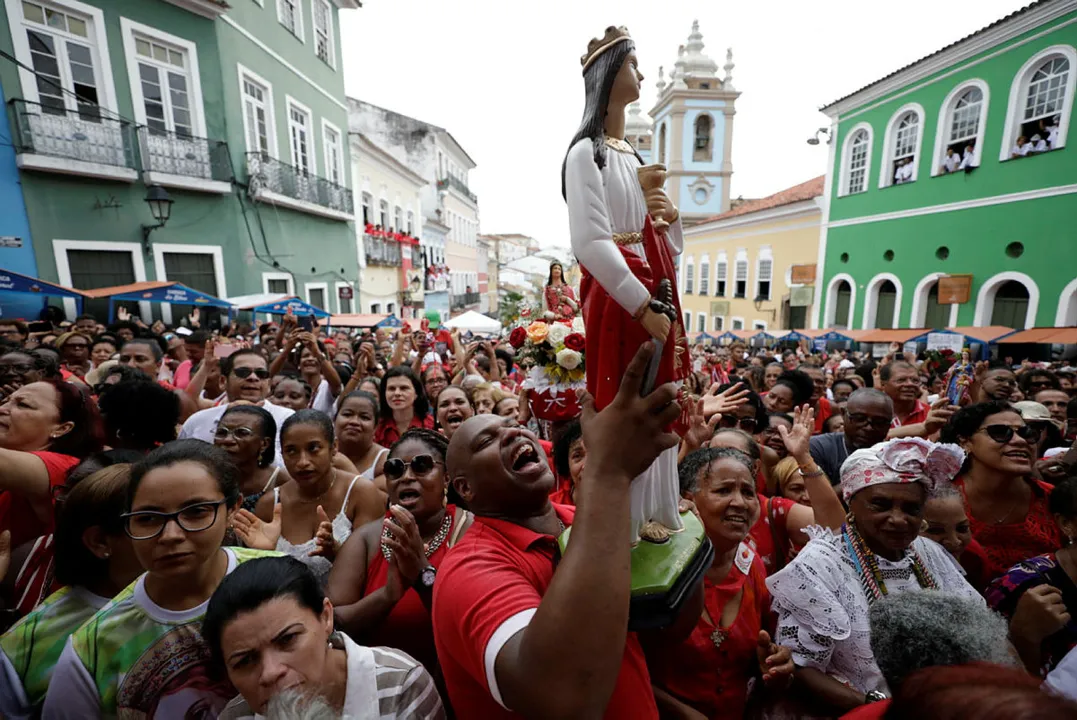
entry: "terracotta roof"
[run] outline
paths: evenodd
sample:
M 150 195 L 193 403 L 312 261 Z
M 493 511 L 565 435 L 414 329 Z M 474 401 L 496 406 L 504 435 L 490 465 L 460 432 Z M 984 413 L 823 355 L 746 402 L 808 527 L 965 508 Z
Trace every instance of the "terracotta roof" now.
M 1008 22 L 1016 17 L 1024 14 L 1035 7 L 1053 0 L 1037 0 L 982 28 L 942 48 L 896 70 L 887 75 L 829 103 L 821 107 L 820 111 L 824 112 L 831 107 L 851 97 L 891 78 L 927 60 L 967 41 L 991 29 Z
M 731 218 L 807 200 L 823 195 L 825 176 L 819 176 L 808 181 L 763 198 L 745 202 L 733 209 L 718 215 L 693 223 L 693 226 Z

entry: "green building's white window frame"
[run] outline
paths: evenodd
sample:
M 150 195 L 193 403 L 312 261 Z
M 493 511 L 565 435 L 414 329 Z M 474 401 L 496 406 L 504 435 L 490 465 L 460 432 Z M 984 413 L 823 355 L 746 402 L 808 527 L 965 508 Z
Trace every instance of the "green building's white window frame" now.
M 685 263 L 685 275 L 684 294 L 694 294 L 694 256 L 688 256 Z
M 706 332 L 707 326 L 707 313 L 703 312 L 698 312 L 697 317 L 695 331 L 698 332 Z
M 355 312 L 355 305 L 358 295 L 353 284 L 349 282 L 337 281 L 334 285 L 334 293 L 336 298 L 338 314 L 349 314 Z M 352 299 L 348 300 L 343 300 L 340 296 L 340 290 L 345 287 L 352 288 Z M 345 302 L 349 304 L 346 307 Z
M 125 253 L 130 254 L 136 282 L 144 282 L 146 279 L 142 245 L 138 243 L 128 243 L 120 242 L 54 239 L 52 243 L 57 275 L 60 284 L 69 287 L 73 286 L 70 263 L 67 254 L 68 250 L 87 250 L 91 251 Z M 77 313 L 76 300 L 66 297 L 63 301 L 65 312 L 68 317 L 75 317 Z M 140 314 L 144 322 L 150 322 L 152 318 L 150 302 L 140 302 Z
M 68 111 L 77 109 L 74 96 L 75 84 L 72 67 L 72 59 L 78 64 L 78 58 L 70 57 L 71 46 L 77 46 L 88 51 L 92 66 L 97 105 L 110 111 L 117 113 L 117 100 L 104 15 L 102 9 L 74 0 L 31 0 L 25 5 L 22 1 L 9 0 L 5 5 L 15 56 L 25 67 L 19 68 L 22 95 L 27 101 L 40 103 L 42 99 L 33 67 L 34 60 L 27 31 L 32 31 L 40 36 L 48 36 L 54 43 L 55 57 L 60 69 L 60 85 L 65 89 L 61 96 Z M 44 12 L 51 10 L 63 16 L 64 29 L 48 24 L 48 18 L 43 24 L 24 14 L 35 11 L 30 8 L 40 8 Z
M 710 263 L 709 254 L 704 253 L 700 258 L 699 269 L 699 294 L 703 296 L 709 295 L 710 289 Z
M 718 253 L 717 257 L 715 273 L 715 297 L 725 297 L 728 292 L 728 271 L 729 269 L 727 252 L 723 250 Z
M 827 286 L 823 328 L 834 328 L 838 319 L 835 317 L 837 309 L 837 297 L 839 286 L 842 282 L 848 283 L 850 290 L 850 298 L 847 317 L 841 327 L 845 329 L 853 329 L 853 324 L 856 302 L 856 294 L 857 288 L 856 283 L 852 276 L 847 273 L 840 273 L 831 278 Z
M 1028 59 L 1014 77 L 1010 90 L 1005 123 L 999 157 L 1000 161 L 1011 160 L 1011 151 L 1025 121 L 1024 114 L 1031 79 L 1039 68 L 1054 58 L 1064 58 L 1068 63 L 1068 73 L 1063 87 L 1065 93 L 1062 103 L 1058 133 L 1054 149 L 1064 149 L 1072 116 L 1072 110 L 1077 81 L 1077 50 L 1071 45 L 1055 45 L 1045 49 Z
M 238 87 L 241 100 L 245 140 L 248 153 L 265 153 L 270 157 L 277 158 L 278 152 L 275 107 L 273 97 L 273 87 L 271 83 L 243 65 L 237 63 Z M 261 148 L 260 141 L 262 136 L 257 127 L 260 110 L 264 116 L 266 148 Z M 261 100 L 256 96 L 261 93 Z M 248 93 L 249 88 L 254 94 Z M 252 145 L 252 139 L 257 143 Z
M 1037 284 L 1033 278 L 1024 273 L 1009 271 L 1004 271 L 984 280 L 978 292 L 974 316 L 973 326 L 979 327 L 991 325 L 996 293 L 1006 282 L 1015 281 L 1024 285 L 1029 296 L 1024 326 L 1015 330 L 1021 330 L 1035 327 L 1040 297 L 1040 292 Z
M 963 81 L 954 87 L 946 97 L 940 107 L 933 150 L 931 176 L 943 175 L 942 168 L 947 148 L 958 143 L 964 144 L 969 140 L 974 141 L 972 168 L 980 165 L 987 122 L 990 93 L 988 84 L 983 79 L 975 78 Z M 958 104 L 967 100 L 967 93 L 977 89 L 980 95 L 975 132 L 966 132 L 955 137 L 954 130 L 955 114 L 959 111 Z M 961 108 L 968 115 L 971 103 Z M 967 127 L 967 119 L 961 125 Z
M 917 284 L 913 292 L 909 327 L 918 328 L 926 326 L 926 314 L 930 292 L 940 279 L 947 276 L 947 273 L 935 272 L 924 276 Z M 959 304 L 950 304 L 949 317 L 947 327 L 957 327 Z
M 305 39 L 303 23 L 303 0 L 276 0 L 278 21 L 289 32 L 297 38 L 300 42 L 305 43 Z
M 339 127 L 322 117 L 321 123 L 325 169 L 325 178 L 342 187 L 346 185 L 345 181 L 343 148 L 344 136 Z
M 290 153 L 289 158 L 292 166 L 311 175 L 317 175 L 317 156 L 314 133 L 314 117 L 310 108 L 289 95 L 285 95 L 286 120 Z M 299 122 L 299 118 L 304 118 L 303 122 Z M 302 147 L 305 141 L 306 147 Z
M 895 184 L 893 163 L 902 158 L 912 158 L 912 177 L 905 184 L 915 182 L 918 178 L 918 169 L 922 158 L 921 151 L 925 126 L 925 111 L 919 103 L 909 103 L 899 108 L 891 117 L 887 125 L 883 139 L 883 149 L 878 188 L 886 188 Z M 904 132 L 906 137 L 914 131 L 915 137 L 898 145 L 898 135 Z M 909 130 L 909 128 L 915 127 L 915 131 Z M 910 122 L 915 117 L 915 123 Z
M 1074 279 L 1066 285 L 1060 294 L 1055 323 L 1055 327 L 1070 327 L 1077 326 L 1077 279 Z
M 774 277 L 774 260 L 772 251 L 769 246 L 765 246 L 759 249 L 756 260 L 756 269 L 755 292 L 753 298 L 758 299 L 760 298 L 767 301 L 772 300 Z M 762 283 L 767 283 L 766 289 L 762 287 Z M 765 293 L 761 292 L 765 289 Z
M 312 20 L 312 36 L 315 55 L 332 68 L 336 69 L 337 65 L 333 5 L 327 0 L 310 0 Z M 319 23 L 319 17 L 323 21 Z
M 724 332 L 724 324 L 725 319 L 724 316 L 715 315 L 713 318 L 713 330 L 716 332 Z
M 331 300 L 329 293 L 329 286 L 327 282 L 307 282 L 304 286 L 305 299 L 308 303 L 328 312 L 331 312 L 330 306 Z M 323 292 L 324 306 L 319 306 L 315 304 L 311 297 L 311 290 L 320 290 Z
M 120 25 L 136 122 L 142 125 L 149 125 L 143 88 L 141 64 L 155 73 L 161 90 L 165 129 L 169 132 L 183 134 L 175 116 L 183 107 L 173 105 L 173 92 L 167 74 L 173 74 L 182 78 L 187 88 L 190 136 L 203 137 L 207 136 L 197 49 L 195 43 L 155 28 L 121 17 Z M 153 57 L 148 57 L 143 53 L 146 43 L 152 46 Z M 169 54 L 164 60 L 157 57 L 157 51 Z M 176 64 L 177 55 L 181 64 Z
M 744 330 L 744 318 L 737 316 L 731 316 L 731 330 Z
M 867 330 L 876 328 L 878 324 L 877 313 L 880 289 L 884 281 L 890 281 L 895 289 L 895 299 L 893 313 L 890 328 L 901 328 L 900 317 L 903 294 L 903 286 L 899 277 L 891 273 L 878 273 L 866 284 L 861 328 Z
M 868 180 L 870 176 L 873 144 L 873 129 L 871 125 L 862 121 L 849 130 L 843 141 L 840 163 L 840 181 L 838 193 L 839 197 L 861 193 L 866 191 L 868 187 Z M 864 149 L 862 166 L 859 163 L 860 157 L 858 151 L 860 147 Z M 853 185 L 853 174 L 855 170 L 858 181 L 857 185 Z M 853 161 L 859 162 L 857 167 L 853 167 Z
M 209 255 L 213 258 L 214 273 L 218 298 L 228 298 L 223 259 L 223 251 L 221 245 L 173 244 L 152 243 L 155 274 L 157 279 L 163 281 L 168 280 L 165 261 L 165 254 L 196 254 Z M 173 325 L 173 317 L 170 303 L 161 303 L 161 318 L 166 324 Z

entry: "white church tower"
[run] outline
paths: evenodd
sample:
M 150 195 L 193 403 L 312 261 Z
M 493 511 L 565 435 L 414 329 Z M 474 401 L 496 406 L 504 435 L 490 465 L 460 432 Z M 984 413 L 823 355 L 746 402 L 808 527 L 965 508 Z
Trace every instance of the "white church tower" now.
M 724 75 L 720 77 L 717 63 L 703 52 L 704 45 L 698 22 L 694 20 L 687 44 L 680 47 L 673 71 L 667 80 L 661 68 L 657 79 L 658 99 L 650 114 L 653 119 L 652 137 L 645 153 L 642 144 L 630 139 L 646 162 L 665 164 L 669 172 L 665 189 L 685 220 L 703 219 L 731 209 L 729 184 L 732 173 L 731 153 L 735 102 L 739 94 L 732 85 L 732 50 L 727 51 Z M 630 108 L 625 135 L 639 134 L 646 119 Z

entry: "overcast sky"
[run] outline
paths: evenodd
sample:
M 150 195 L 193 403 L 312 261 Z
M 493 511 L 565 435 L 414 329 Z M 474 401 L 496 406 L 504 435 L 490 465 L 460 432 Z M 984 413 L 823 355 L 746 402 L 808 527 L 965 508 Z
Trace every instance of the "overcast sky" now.
M 592 36 L 601 36 L 608 25 L 626 25 L 634 37 L 645 80 L 641 99 L 645 113 L 653 106 L 658 66 L 670 74 L 680 44 L 686 43 L 693 19 L 699 20 L 707 54 L 723 66 L 727 46 L 734 52 L 733 85 L 742 93 L 737 102 L 733 136 L 731 197 L 763 197 L 826 172 L 827 147 L 806 145 L 806 138 L 827 121 L 818 108 L 1003 17 L 1026 4 L 1017 0 L 904 0 L 896 2 L 772 0 L 764 3 L 723 3 L 694 0 L 544 0 L 363 0 L 363 9 L 341 12 L 345 82 L 349 95 L 447 128 L 477 163 L 468 183 L 479 198 L 481 233 L 520 233 L 536 237 L 542 245 L 568 245 L 566 211 L 560 192 L 560 165 L 582 114 L 583 86 L 579 60 Z

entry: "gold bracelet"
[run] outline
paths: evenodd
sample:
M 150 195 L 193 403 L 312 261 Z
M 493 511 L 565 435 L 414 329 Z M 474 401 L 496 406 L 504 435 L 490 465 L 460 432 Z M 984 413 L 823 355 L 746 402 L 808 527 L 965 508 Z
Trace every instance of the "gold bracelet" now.
M 632 320 L 639 321 L 643 315 L 649 307 L 651 300 L 649 296 L 640 307 L 636 311 L 632 316 Z

